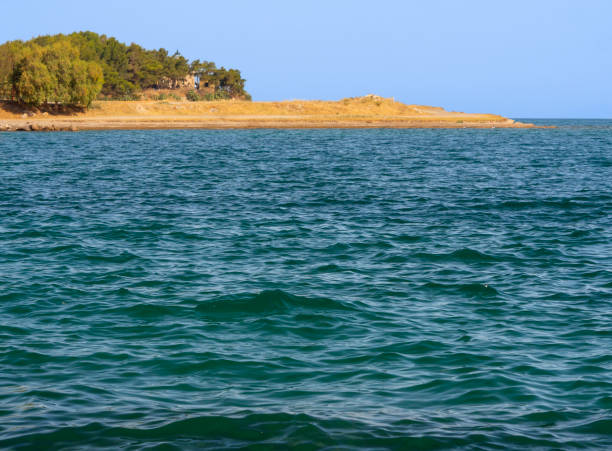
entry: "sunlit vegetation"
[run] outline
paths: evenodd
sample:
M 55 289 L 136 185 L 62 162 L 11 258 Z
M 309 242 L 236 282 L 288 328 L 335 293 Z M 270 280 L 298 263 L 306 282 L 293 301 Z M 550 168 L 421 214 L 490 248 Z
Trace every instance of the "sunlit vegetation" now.
M 154 89 L 179 90 L 193 90 L 190 100 L 251 99 L 244 87 L 245 81 L 237 69 L 218 68 L 211 62 L 197 60 L 190 62 L 178 52 L 171 54 L 165 49 L 147 50 L 137 44 L 126 45 L 113 38 L 91 32 L 80 32 L 67 35 L 40 36 L 29 41 L 11 41 L 0 45 L 0 98 L 26 104 L 38 106 L 51 103 L 89 106 L 94 99 L 119 100 L 140 100 L 142 91 Z M 178 94 L 158 94 L 175 98 L 182 99 Z

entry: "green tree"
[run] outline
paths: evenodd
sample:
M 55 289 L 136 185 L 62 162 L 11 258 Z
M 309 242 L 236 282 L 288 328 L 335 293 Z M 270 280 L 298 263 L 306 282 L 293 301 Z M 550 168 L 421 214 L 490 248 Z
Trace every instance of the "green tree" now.
M 90 95 L 73 95 L 73 91 L 80 83 L 73 80 L 88 80 L 84 73 L 92 74 L 93 79 L 87 82 L 93 87 L 97 86 L 97 70 L 84 70 L 80 63 L 75 65 L 77 61 L 96 63 L 102 71 L 104 81 L 100 92 L 105 96 L 115 98 L 135 95 L 141 90 L 176 84 L 192 73 L 214 91 L 215 98 L 239 97 L 248 98 L 240 71 L 233 69 L 217 68 L 213 62 L 196 60 L 191 63 L 177 51 L 171 56 L 166 49 L 147 50 L 136 44 L 127 45 L 114 38 L 87 31 L 65 35 L 61 34 L 37 37 L 27 42 L 14 41 L 0 45 L 0 83 L 9 84 L 12 92 L 16 94 L 17 81 L 21 81 L 24 91 L 29 91 L 28 98 L 46 97 L 49 101 L 72 102 L 78 97 L 80 103 Z M 52 94 L 37 92 L 47 89 L 48 82 L 43 80 L 37 89 L 35 80 L 26 80 L 32 71 L 44 72 L 43 67 L 36 65 L 29 65 L 23 80 L 17 67 L 23 56 L 26 49 L 44 49 L 40 55 L 40 61 L 47 69 L 56 82 Z
M 25 103 L 35 105 L 51 102 L 84 106 L 89 106 L 99 93 L 103 84 L 103 74 L 101 66 L 97 62 L 80 60 L 79 50 L 71 44 L 69 40 L 65 38 L 41 42 L 48 44 L 44 47 L 32 42 L 10 54 L 15 61 L 9 79 L 18 100 Z
M 15 94 L 12 82 L 13 73 L 23 51 L 24 45 L 23 41 L 10 41 L 0 45 L 0 88 L 2 89 L 2 93 L 5 98 L 11 98 Z
M 32 48 L 25 49 L 13 72 L 12 79 L 12 83 L 19 99 L 26 104 L 39 105 L 43 103 L 47 103 L 52 96 L 56 88 L 57 80 L 42 61 L 43 51 L 38 45 L 34 44 Z
M 73 65 L 80 60 L 78 49 L 71 45 L 68 40 L 54 42 L 54 43 L 44 48 L 42 54 L 42 61 L 55 79 L 54 90 L 52 97 L 53 101 L 63 103 L 70 103 L 72 93 Z
M 97 63 L 79 60 L 75 60 L 72 66 L 70 88 L 70 103 L 76 105 L 89 106 L 97 96 L 101 90 L 104 81 L 102 69 Z

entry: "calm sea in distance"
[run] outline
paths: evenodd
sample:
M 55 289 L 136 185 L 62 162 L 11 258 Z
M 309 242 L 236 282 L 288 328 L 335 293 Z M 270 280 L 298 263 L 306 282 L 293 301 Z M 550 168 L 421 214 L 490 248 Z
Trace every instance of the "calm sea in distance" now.
M 610 449 L 612 445 L 612 121 L 567 121 L 542 121 L 560 128 L 525 130 L 316 130 L 130 131 L 0 134 L 0 448 L 17 449 L 330 449 Z

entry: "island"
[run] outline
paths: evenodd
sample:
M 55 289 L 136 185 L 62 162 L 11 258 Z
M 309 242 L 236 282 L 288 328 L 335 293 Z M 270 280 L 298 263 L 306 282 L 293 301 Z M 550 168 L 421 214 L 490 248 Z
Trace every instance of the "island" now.
M 372 94 L 333 101 L 313 100 L 293 100 L 273 102 L 253 102 L 245 87 L 245 80 L 239 70 L 219 67 L 213 62 L 196 60 L 190 62 L 178 52 L 171 54 L 165 49 L 147 50 L 137 44 L 126 45 L 114 38 L 86 31 L 65 35 L 41 36 L 28 41 L 10 41 L 0 45 L 0 131 L 28 131 L 134 129 L 307 128 L 534 128 L 533 124 L 521 123 L 495 114 L 474 114 L 447 111 L 439 107 L 411 105 Z

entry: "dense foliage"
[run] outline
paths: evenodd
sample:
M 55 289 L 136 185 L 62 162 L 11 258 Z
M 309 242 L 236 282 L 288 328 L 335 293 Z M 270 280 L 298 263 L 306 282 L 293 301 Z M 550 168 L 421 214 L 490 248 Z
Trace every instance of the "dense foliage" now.
M 26 42 L 12 41 L 0 46 L 0 94 L 25 103 L 36 104 L 55 102 L 87 105 L 99 94 L 107 98 L 131 98 L 144 89 L 167 88 L 194 88 L 196 83 L 206 89 L 200 97 L 211 96 L 215 98 L 250 98 L 244 88 L 245 81 L 237 69 L 216 68 L 215 63 L 195 61 L 191 63 L 177 51 L 171 55 L 166 49 L 147 50 L 136 44 L 126 45 L 113 38 L 91 32 L 79 32 L 66 35 L 41 36 Z
M 242 79 L 240 71 L 236 69 L 217 68 L 214 63 L 205 61 L 194 60 L 190 65 L 191 71 L 197 78 L 200 89 L 207 87 L 212 88 L 213 92 L 209 92 L 201 97 L 210 100 L 230 98 L 242 98 L 250 100 L 251 96 L 245 91 L 244 86 L 245 80 Z
M 87 106 L 96 98 L 103 85 L 103 74 L 100 65 L 92 61 L 85 61 L 80 58 L 78 49 L 66 41 L 59 41 L 47 46 L 41 46 L 32 42 L 25 44 L 18 42 L 8 43 L 0 47 L 0 59 L 3 63 L 0 67 L 0 74 L 5 90 L 10 92 L 10 97 L 27 104 L 39 105 L 51 102 L 74 105 Z

